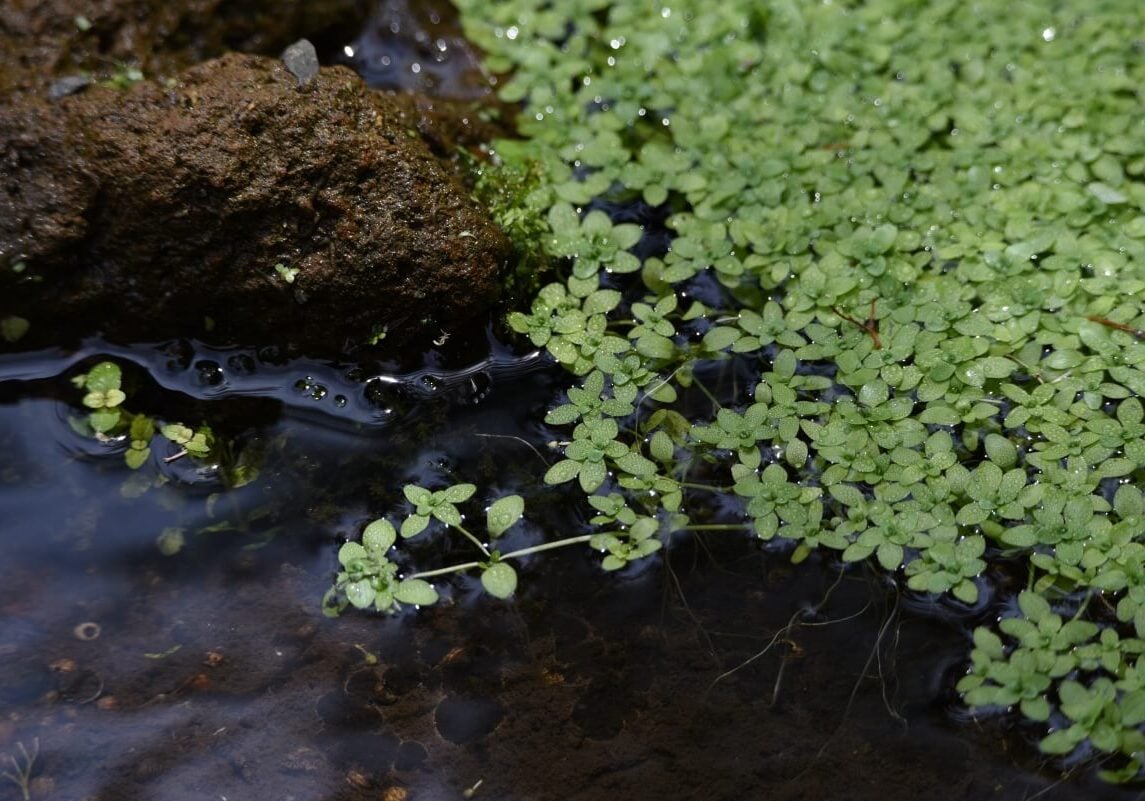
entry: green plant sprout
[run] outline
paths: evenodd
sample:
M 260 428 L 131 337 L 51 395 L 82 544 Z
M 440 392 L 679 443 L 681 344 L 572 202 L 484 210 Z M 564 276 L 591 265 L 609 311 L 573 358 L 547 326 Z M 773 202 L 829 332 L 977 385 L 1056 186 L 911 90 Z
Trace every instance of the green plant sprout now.
M 83 405 L 91 410 L 85 419 L 72 421 L 73 427 L 81 434 L 93 436 L 99 441 L 108 443 L 122 439 L 129 443 L 123 459 L 129 468 L 137 470 L 150 460 L 152 443 L 157 430 L 164 438 L 181 447 L 178 452 L 164 459 L 169 462 L 187 456 L 202 459 L 210 459 L 218 447 L 210 428 L 204 425 L 195 430 L 178 423 L 158 425 L 155 420 L 144 415 L 132 413 L 122 406 L 128 398 L 122 388 L 122 371 L 114 362 L 104 361 L 95 365 L 86 373 L 72 378 L 73 386 L 87 391 L 82 400 Z
M 507 561 L 544 551 L 589 542 L 590 536 L 577 536 L 503 553 L 488 546 L 463 525 L 464 518 L 458 506 L 472 498 L 477 488 L 471 484 L 458 484 L 434 491 L 409 483 L 402 492 L 413 507 L 398 528 L 386 518 L 376 519 L 364 528 L 360 542 L 350 541 L 341 546 L 338 557 L 341 568 L 322 603 L 326 615 L 337 616 L 349 606 L 392 614 L 407 605 L 420 607 L 435 604 L 439 598 L 436 589 L 426 579 L 479 570 L 482 587 L 491 595 L 500 599 L 511 598 L 518 584 L 517 572 Z M 390 559 L 390 552 L 400 538 L 406 540 L 423 535 L 434 520 L 464 536 L 480 554 L 481 559 L 402 576 L 398 564 Z M 491 543 L 522 520 L 525 505 L 520 495 L 508 495 L 494 501 L 485 509 L 485 530 Z
M 300 270 L 296 267 L 288 267 L 281 263 L 275 263 L 274 267 L 275 275 L 287 284 L 293 284 Z
M 22 742 L 17 742 L 18 756 L 9 754 L 4 756 L 13 769 L 4 771 L 0 774 L 18 787 L 25 801 L 29 801 L 31 797 L 30 786 L 32 777 L 39 754 L 40 747 L 38 738 L 33 738 L 33 748 L 29 751 Z
M 145 76 L 138 66 L 122 61 L 112 62 L 113 69 L 110 74 L 101 81 L 102 84 L 115 89 L 124 90 L 143 80 Z
M 21 316 L 11 315 L 0 318 L 0 336 L 5 342 L 12 343 L 17 342 L 25 336 L 30 327 L 30 322 Z

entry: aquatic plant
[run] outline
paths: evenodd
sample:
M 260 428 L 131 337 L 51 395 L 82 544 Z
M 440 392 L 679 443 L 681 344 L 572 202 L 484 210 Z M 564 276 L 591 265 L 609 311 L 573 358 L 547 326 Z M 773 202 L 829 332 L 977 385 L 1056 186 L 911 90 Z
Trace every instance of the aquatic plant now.
M 92 410 L 85 419 L 72 419 L 72 426 L 80 432 L 106 442 L 125 440 L 128 446 L 123 455 L 126 463 L 133 471 L 143 466 L 150 459 L 152 442 L 157 430 L 164 437 L 182 448 L 176 455 L 165 457 L 170 460 L 189 455 L 198 458 L 210 457 L 214 444 L 214 438 L 209 427 L 201 425 L 196 431 L 178 423 L 158 425 L 152 417 L 130 412 L 121 405 L 128 399 L 122 388 L 122 371 L 115 362 L 104 361 L 96 364 L 86 373 L 76 376 L 72 380 L 73 386 L 87 391 L 82 400 L 83 405 Z
M 18 757 L 10 754 L 4 755 L 7 761 L 11 766 L 11 770 L 0 771 L 0 776 L 12 782 L 20 791 L 24 801 L 28 801 L 31 797 L 31 783 L 32 775 L 35 770 L 40 748 L 39 740 L 35 737 L 31 751 L 21 742 L 17 743 Z
M 542 551 L 590 541 L 588 536 L 574 537 L 503 553 L 490 545 L 521 520 L 524 512 L 524 500 L 518 495 L 503 496 L 492 502 L 485 510 L 485 531 L 490 541 L 489 546 L 467 528 L 459 506 L 472 498 L 477 489 L 474 484 L 457 484 L 435 491 L 409 483 L 402 491 L 411 508 L 398 527 L 385 518 L 374 520 L 363 529 L 360 542 L 348 541 L 341 546 L 337 557 L 342 568 L 323 601 L 324 612 L 335 617 L 349 606 L 389 613 L 399 612 L 403 605 L 423 606 L 437 603 L 438 592 L 426 579 L 479 570 L 481 586 L 492 596 L 503 600 L 512 596 L 517 586 L 517 573 L 508 561 Z M 481 555 L 482 559 L 406 575 L 401 575 L 398 563 L 390 559 L 390 551 L 400 536 L 404 541 L 419 536 L 430 528 L 431 524 L 455 531 L 469 541 Z
M 85 391 L 81 404 L 91 410 L 85 418 L 70 418 L 70 425 L 80 434 L 117 447 L 126 445 L 123 455 L 126 466 L 137 471 L 150 461 L 154 440 L 157 434 L 176 446 L 178 450 L 163 457 L 164 462 L 169 463 L 186 457 L 217 466 L 229 488 L 237 488 L 254 481 L 258 474 L 258 465 L 242 453 L 234 453 L 229 443 L 218 440 L 208 425 L 202 424 L 193 429 L 179 422 L 165 422 L 144 414 L 129 411 L 124 405 L 127 400 L 121 368 L 115 362 L 103 361 L 96 364 L 85 373 L 72 377 L 74 387 Z
M 1139 111 L 1145 69 L 1123 31 L 1141 28 L 1142 9 L 1128 0 L 1103 0 L 1084 9 L 1025 4 L 982 19 L 982 8 L 947 0 L 923 5 L 897 0 L 851 4 L 646 2 L 597 0 L 561 5 L 529 0 L 490 4 L 459 0 L 468 35 L 487 52 L 489 69 L 512 76 L 501 84 L 501 99 L 521 103 L 520 140 L 494 145 L 504 168 L 543 176 L 527 197 L 548 223 L 542 246 L 564 272 L 508 323 L 580 378 L 546 420 L 572 429 L 545 482 L 576 482 L 598 514 L 591 543 L 613 568 L 650 554 L 674 531 L 744 529 L 789 548 L 795 561 L 824 548 L 848 563 L 872 559 L 913 592 L 948 593 L 965 605 L 982 604 L 988 565 L 1027 587 L 1000 622 L 975 631 L 971 667 L 958 686 L 968 704 L 984 713 L 1013 706 L 1049 727 L 1041 748 L 1052 755 L 1089 749 L 1121 759 L 1106 778 L 1139 779 L 1145 759 L 1140 654 L 1145 631 L 1141 425 L 1145 326 L 1145 122 Z M 711 521 L 715 496 L 738 499 L 738 514 Z

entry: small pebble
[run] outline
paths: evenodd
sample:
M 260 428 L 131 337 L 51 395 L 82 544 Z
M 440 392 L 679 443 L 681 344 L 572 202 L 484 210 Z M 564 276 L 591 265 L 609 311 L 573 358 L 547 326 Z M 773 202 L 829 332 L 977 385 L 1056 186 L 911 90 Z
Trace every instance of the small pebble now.
M 305 86 L 318 74 L 319 64 L 316 51 L 312 43 L 306 39 L 301 39 L 286 48 L 283 52 L 281 57 L 288 71 L 297 78 L 299 87 Z
M 91 84 L 91 80 L 89 77 L 80 75 L 70 75 L 59 79 L 53 83 L 49 89 L 49 99 L 56 101 L 81 91 Z

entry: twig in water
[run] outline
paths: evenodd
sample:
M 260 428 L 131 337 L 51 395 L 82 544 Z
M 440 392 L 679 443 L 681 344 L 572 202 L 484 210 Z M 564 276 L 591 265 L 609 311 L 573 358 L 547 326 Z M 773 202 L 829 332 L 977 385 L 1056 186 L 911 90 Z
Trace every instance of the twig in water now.
M 1087 319 L 1110 328 L 1126 332 L 1140 340 L 1145 338 L 1145 330 L 1139 329 L 1124 323 L 1119 323 L 1104 317 L 1093 315 L 1089 315 Z
M 878 328 L 878 321 L 876 315 L 877 303 L 877 299 L 872 299 L 869 312 L 866 321 L 860 321 L 837 307 L 833 307 L 832 311 L 837 315 L 846 321 L 851 323 L 870 336 L 875 350 L 880 350 L 882 346 Z

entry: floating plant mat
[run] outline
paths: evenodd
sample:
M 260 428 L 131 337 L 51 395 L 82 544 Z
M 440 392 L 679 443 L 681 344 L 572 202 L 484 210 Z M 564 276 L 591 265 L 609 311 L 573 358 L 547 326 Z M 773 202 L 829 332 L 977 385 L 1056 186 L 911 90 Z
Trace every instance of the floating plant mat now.
M 393 618 L 321 614 L 340 536 L 355 536 L 379 503 L 390 503 L 404 481 L 432 484 L 456 472 L 524 495 L 531 520 L 548 530 L 581 529 L 584 515 L 535 481 L 544 466 L 519 437 L 543 450 L 545 433 L 533 424 L 556 389 L 554 371 L 506 351 L 463 369 L 429 368 L 447 392 L 482 370 L 491 378 L 481 403 L 421 398 L 400 426 L 359 418 L 357 432 L 327 399 L 343 393 L 348 410 L 363 404 L 369 382 L 330 364 L 271 361 L 253 351 L 222 352 L 186 344 L 124 349 L 93 341 L 79 353 L 5 359 L 0 366 L 0 508 L 6 557 L 0 565 L 0 750 L 17 760 L 4 768 L 18 779 L 25 764 L 32 798 L 139 798 L 458 799 L 466 797 L 512 800 L 639 798 L 841 798 L 871 799 L 935 797 L 1087 799 L 1118 796 L 1097 785 L 1060 785 L 1015 767 L 998 742 L 1029 756 L 1019 737 L 966 725 L 949 685 L 965 659 L 965 633 L 958 619 L 907 608 L 892 587 L 814 556 L 796 568 L 743 537 L 699 533 L 643 568 L 604 578 L 591 550 L 568 549 L 528 560 L 514 602 L 490 600 L 474 578 L 439 586 L 449 602 Z M 156 435 L 147 465 L 133 471 L 122 458 L 127 443 L 96 443 L 68 423 L 89 413 L 69 379 L 110 357 L 123 366 L 124 394 L 139 412 L 176 411 L 186 419 L 210 419 L 218 436 L 242 443 L 264 442 L 255 480 L 227 490 L 216 471 L 185 458 L 163 463 L 179 446 Z M 308 375 L 330 390 L 323 399 L 293 384 Z M 156 548 L 179 529 L 182 548 L 168 557 Z M 462 541 L 432 555 L 447 560 L 468 553 Z M 396 383 L 422 383 L 417 370 L 394 374 Z M 5 781 L 0 798 L 21 798 L 17 782 Z

